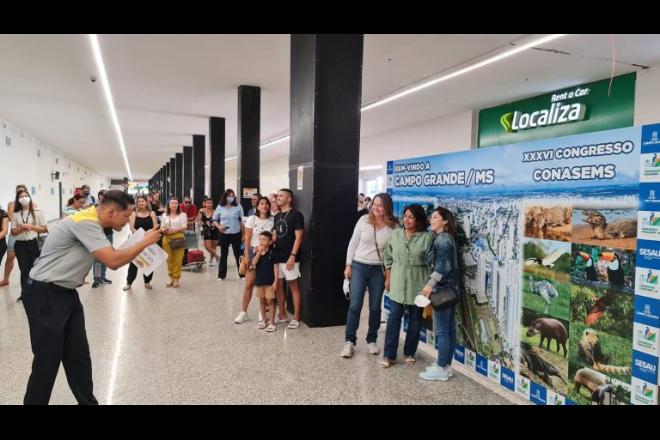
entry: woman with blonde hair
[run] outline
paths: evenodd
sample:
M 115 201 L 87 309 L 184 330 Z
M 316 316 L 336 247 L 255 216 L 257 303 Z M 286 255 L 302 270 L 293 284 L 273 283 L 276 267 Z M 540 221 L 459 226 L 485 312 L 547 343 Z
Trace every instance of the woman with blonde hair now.
M 381 305 L 385 282 L 384 259 L 385 247 L 393 230 L 399 227 L 393 215 L 393 206 L 391 197 L 384 192 L 375 196 L 372 208 L 368 214 L 361 217 L 356 225 L 348 247 L 344 275 L 349 280 L 350 300 L 345 335 L 345 343 L 340 356 L 347 358 L 352 357 L 354 348 L 357 341 L 357 331 L 366 289 L 369 289 L 369 322 L 366 340 L 369 352 L 376 356 L 380 351 L 376 343 L 377 335 L 381 320 Z

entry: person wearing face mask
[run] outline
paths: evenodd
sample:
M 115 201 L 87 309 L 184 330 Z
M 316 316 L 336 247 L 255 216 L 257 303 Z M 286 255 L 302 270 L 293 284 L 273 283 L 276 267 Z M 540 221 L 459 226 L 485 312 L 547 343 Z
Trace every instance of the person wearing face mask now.
M 39 256 L 40 252 L 39 248 L 38 239 L 39 234 L 48 232 L 45 219 L 43 212 L 34 208 L 30 194 L 24 190 L 20 190 L 16 196 L 12 221 L 12 235 L 16 237 L 15 248 L 16 256 L 21 274 L 21 286 L 24 287 L 35 261 Z M 20 296 L 17 301 L 21 301 L 23 296 Z
M 4 271 L 4 279 L 0 283 L 0 287 L 9 285 L 9 278 L 14 266 L 16 256 L 14 247 L 15 245 L 16 237 L 11 234 L 11 225 L 10 227 L 7 239 L 7 258 Z M 8 204 L 7 213 L 8 214 L 10 226 L 12 221 L 15 204 L 15 200 L 11 200 Z M 21 190 L 28 191 L 27 186 L 20 184 L 16 186 L 15 192 L 17 193 Z M 37 205 L 33 201 L 33 207 L 37 210 Z
M 83 185 L 81 188 L 82 193 L 85 197 L 85 202 L 83 208 L 88 208 L 88 207 L 96 205 L 96 200 L 91 194 L 89 185 Z
M 225 280 L 227 273 L 227 265 L 229 246 L 231 245 L 236 262 L 237 270 L 240 265 L 240 260 L 242 239 L 244 228 L 242 221 L 244 214 L 242 206 L 237 203 L 234 191 L 228 188 L 223 194 L 213 216 L 213 225 L 220 231 L 219 242 L 221 250 L 220 261 L 218 271 L 218 280 Z M 245 277 L 239 274 L 240 279 Z
M 113 249 L 102 229 L 109 227 L 116 231 L 121 231 L 128 221 L 133 210 L 133 199 L 122 191 L 111 190 L 106 192 L 103 200 L 98 207 L 93 206 L 59 221 L 44 244 L 41 255 L 36 261 L 23 290 L 24 305 L 29 325 L 31 346 L 34 357 L 24 399 L 26 405 L 48 405 L 60 365 L 64 367 L 68 384 L 78 403 L 92 405 L 99 404 L 93 393 L 92 365 L 88 341 L 86 335 L 84 311 L 77 290 L 96 258 L 114 271 L 134 260 L 145 248 L 159 240 L 161 234 L 155 230 L 148 230 L 141 241 L 125 249 Z

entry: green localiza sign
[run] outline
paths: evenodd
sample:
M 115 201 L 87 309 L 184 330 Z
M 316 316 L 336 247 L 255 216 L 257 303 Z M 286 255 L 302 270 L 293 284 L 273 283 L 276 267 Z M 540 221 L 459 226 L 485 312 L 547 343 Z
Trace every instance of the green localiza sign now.
M 634 104 L 636 72 L 615 77 L 610 88 L 610 79 L 603 80 L 563 89 L 550 93 L 500 106 L 484 109 L 479 112 L 478 147 L 483 147 L 516 143 L 539 139 L 549 138 L 632 126 L 634 122 Z

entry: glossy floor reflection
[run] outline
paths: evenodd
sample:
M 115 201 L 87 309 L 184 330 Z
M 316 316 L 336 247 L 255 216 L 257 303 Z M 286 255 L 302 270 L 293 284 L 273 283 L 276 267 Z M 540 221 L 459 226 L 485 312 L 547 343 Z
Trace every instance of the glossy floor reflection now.
M 367 330 L 361 326 L 355 355 L 351 360 L 339 357 L 343 342 L 343 327 L 309 329 L 304 324 L 297 330 L 288 330 L 281 324 L 275 334 L 256 329 L 257 300 L 250 302 L 249 321 L 238 326 L 232 322 L 240 309 L 240 300 L 244 283 L 239 280 L 233 265 L 228 280 L 221 282 L 216 279 L 217 267 L 198 273 L 184 272 L 181 289 L 166 288 L 166 268 L 159 268 L 152 283 L 154 290 L 144 290 L 140 276 L 128 293 L 122 291 L 127 268 L 107 272 L 114 284 L 92 289 L 90 283 L 78 289 L 84 306 L 93 367 L 95 394 L 101 404 L 507 404 L 511 402 L 462 374 L 445 383 L 421 381 L 417 375 L 433 360 L 420 353 L 416 366 L 410 367 L 398 364 L 385 371 L 379 367 L 380 356 L 369 355 L 363 342 Z M 15 301 L 18 296 L 18 267 L 15 268 L 11 287 L 0 288 L 0 404 L 21 404 L 32 361 L 27 322 L 23 306 Z M 76 404 L 61 368 L 50 404 Z M 382 350 L 384 324 L 378 338 Z

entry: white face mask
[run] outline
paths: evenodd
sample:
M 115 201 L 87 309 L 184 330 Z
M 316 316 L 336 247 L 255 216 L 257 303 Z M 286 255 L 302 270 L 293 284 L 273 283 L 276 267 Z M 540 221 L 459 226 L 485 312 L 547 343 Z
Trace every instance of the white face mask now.
M 227 201 L 230 205 L 231 204 L 234 202 L 235 198 L 231 196 L 227 197 Z
M 24 207 L 25 207 L 29 206 L 31 199 L 28 197 L 22 197 L 19 199 L 19 203 Z

